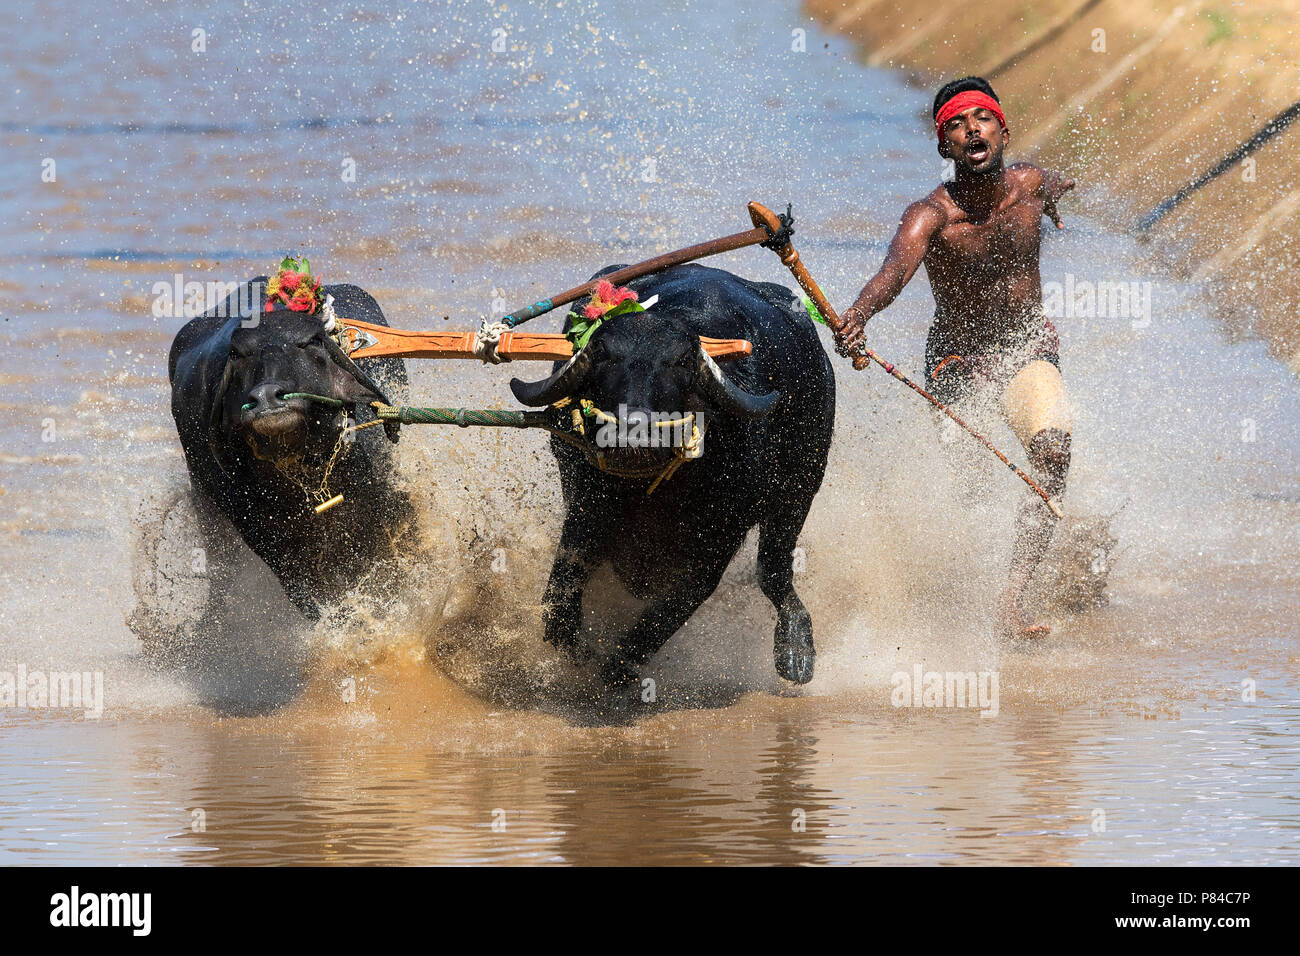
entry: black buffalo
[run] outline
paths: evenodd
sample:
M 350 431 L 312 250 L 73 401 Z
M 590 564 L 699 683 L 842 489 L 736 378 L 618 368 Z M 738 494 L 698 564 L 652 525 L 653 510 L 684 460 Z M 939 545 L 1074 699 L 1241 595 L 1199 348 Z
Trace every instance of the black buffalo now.
M 385 389 L 405 389 L 405 365 L 397 359 L 351 361 L 327 335 L 320 315 L 288 311 L 263 313 L 265 277 L 259 277 L 208 313 L 185 324 L 172 343 L 169 361 L 173 413 L 193 488 L 231 522 L 248 545 L 274 572 L 295 607 L 315 619 L 325 604 L 340 597 L 380 559 L 391 557 L 396 537 L 413 522 L 408 495 L 394 487 L 390 441 L 383 425 L 348 433 L 339 445 L 345 425 L 375 419 L 369 402 L 386 401 Z M 324 286 L 340 318 L 387 324 L 375 299 L 353 284 Z M 330 495 L 343 493 L 344 503 L 318 515 L 308 491 L 317 491 L 333 458 L 326 486 Z M 342 401 L 341 406 L 288 395 L 311 394 Z M 240 315 L 240 303 L 257 303 L 247 317 Z
M 627 421 L 678 412 L 702 413 L 705 427 L 702 457 L 684 462 L 648 496 L 648 487 L 673 459 L 673 448 L 629 447 L 585 450 L 557 437 L 553 441 L 567 513 L 545 595 L 545 638 L 581 661 L 593 653 L 580 636 L 582 593 L 592 571 L 607 561 L 633 597 L 650 602 L 601 669 L 606 682 L 625 685 L 709 597 L 752 526 L 758 525 L 758 584 L 777 611 L 774 647 L 776 670 L 785 679 L 802 684 L 812 679 L 815 658 L 811 618 L 793 587 L 792 551 L 824 474 L 834 421 L 834 373 L 810 318 L 793 295 L 781 285 L 752 282 L 718 269 L 689 264 L 630 283 L 642 300 L 659 296 L 647 312 L 618 315 L 603 322 L 580 352 L 538 383 L 510 382 L 516 398 L 532 406 L 585 398 L 597 409 Z M 751 340 L 753 355 L 719 366 L 703 352 L 699 336 Z M 599 415 L 585 427 L 591 440 Z M 606 453 L 597 467 L 596 451 Z

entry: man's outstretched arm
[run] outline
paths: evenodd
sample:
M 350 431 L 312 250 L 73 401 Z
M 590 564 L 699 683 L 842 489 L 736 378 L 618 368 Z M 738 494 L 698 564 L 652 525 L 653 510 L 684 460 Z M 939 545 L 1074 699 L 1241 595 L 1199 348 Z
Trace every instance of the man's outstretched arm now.
M 1067 178 L 1053 170 L 1039 169 L 1041 180 L 1037 189 L 1037 193 L 1044 203 L 1043 214 L 1051 220 L 1059 230 L 1065 228 L 1056 207 L 1057 202 L 1071 189 L 1075 186 L 1075 179 Z
M 837 350 L 844 354 L 851 352 L 863 341 L 865 323 L 873 315 L 887 306 L 895 299 L 915 273 L 923 261 L 932 238 L 943 225 L 944 215 L 935 205 L 923 201 L 911 204 L 905 212 L 880 270 L 864 287 L 852 305 L 840 314 L 844 323 L 837 337 Z

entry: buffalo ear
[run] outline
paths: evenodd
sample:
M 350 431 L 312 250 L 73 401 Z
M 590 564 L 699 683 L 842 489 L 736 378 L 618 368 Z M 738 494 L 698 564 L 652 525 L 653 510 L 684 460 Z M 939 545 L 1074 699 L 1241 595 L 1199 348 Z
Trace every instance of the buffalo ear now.
M 220 470 L 227 476 L 231 473 L 232 467 L 230 459 L 227 453 L 227 437 L 215 426 L 209 429 L 208 436 L 209 449 Z
M 209 447 L 214 459 L 224 474 L 229 474 L 231 469 L 226 450 L 228 436 L 224 427 L 224 407 L 233 372 L 233 365 L 227 358 L 212 397 L 208 415 L 208 426 L 207 431 Z

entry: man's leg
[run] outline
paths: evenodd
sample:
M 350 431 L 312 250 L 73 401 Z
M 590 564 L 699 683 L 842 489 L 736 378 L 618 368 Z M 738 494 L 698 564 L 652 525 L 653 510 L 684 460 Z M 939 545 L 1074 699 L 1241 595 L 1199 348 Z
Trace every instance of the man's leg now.
M 1071 422 L 1063 384 L 1057 366 L 1038 359 L 1022 369 L 1008 385 L 1002 399 L 1004 414 L 1027 452 L 1030 467 L 1042 489 L 1055 499 L 1063 495 L 1071 454 Z M 1024 616 L 1020 606 L 1025 589 L 1049 545 L 1056 521 L 1044 502 L 1033 491 L 1027 490 L 1018 507 L 1008 586 L 1001 598 L 998 609 L 999 624 L 1004 634 L 1015 636 L 1042 636 L 1051 630 L 1047 626 L 1031 624 Z
M 973 376 L 963 362 L 955 361 L 940 369 L 938 375 L 928 368 L 924 384 L 927 392 L 978 432 L 985 431 L 996 423 L 1000 391 L 995 383 Z M 983 449 L 965 435 L 955 421 L 935 408 L 930 408 L 929 412 L 934 426 L 941 460 L 950 478 L 955 500 L 967 508 L 976 506 L 987 493 L 988 470 L 983 468 Z

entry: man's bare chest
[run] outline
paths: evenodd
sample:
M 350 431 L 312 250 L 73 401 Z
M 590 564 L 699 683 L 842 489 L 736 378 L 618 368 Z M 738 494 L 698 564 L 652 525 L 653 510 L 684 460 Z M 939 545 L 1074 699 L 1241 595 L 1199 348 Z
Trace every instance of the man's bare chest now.
M 1029 198 L 991 215 L 983 221 L 962 220 L 948 224 L 939 233 L 930 250 L 933 257 L 942 263 L 977 268 L 981 265 L 1003 268 L 1010 264 L 1022 262 L 1028 264 L 1036 259 L 1040 245 L 1041 204 Z

